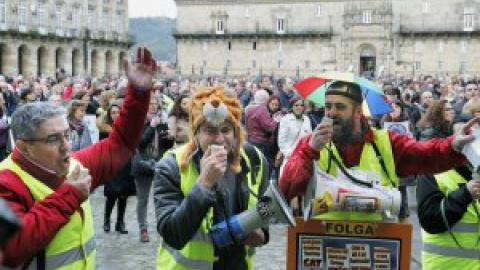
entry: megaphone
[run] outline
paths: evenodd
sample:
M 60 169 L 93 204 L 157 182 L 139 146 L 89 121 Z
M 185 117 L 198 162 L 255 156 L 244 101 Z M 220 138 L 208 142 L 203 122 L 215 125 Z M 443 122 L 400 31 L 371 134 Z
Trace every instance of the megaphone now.
M 259 196 L 256 207 L 245 211 L 237 215 L 231 217 L 227 220 L 216 224 L 210 228 L 210 234 L 215 245 L 220 248 L 226 247 L 236 243 L 242 242 L 247 236 L 250 233 L 256 229 L 270 224 L 285 223 L 295 227 L 296 224 L 293 215 L 287 203 L 282 195 L 279 191 L 278 186 L 271 180 L 269 186 L 263 196 Z

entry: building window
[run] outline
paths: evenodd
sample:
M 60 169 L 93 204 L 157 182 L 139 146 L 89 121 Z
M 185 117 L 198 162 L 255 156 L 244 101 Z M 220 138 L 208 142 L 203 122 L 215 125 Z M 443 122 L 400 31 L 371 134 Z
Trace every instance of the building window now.
M 444 64 L 445 66 L 444 61 L 438 61 L 438 68 L 437 66 L 438 70 L 443 70 L 444 68 Z
M 72 13 L 72 29 L 76 30 L 77 29 L 81 27 L 79 23 L 80 15 L 80 8 L 78 7 L 74 7 Z
M 96 24 L 95 20 L 96 20 L 95 14 L 95 10 L 94 7 L 89 7 L 88 9 L 87 18 L 88 28 L 90 29 L 94 29 L 96 28 Z
M 202 63 L 203 67 L 206 67 L 207 65 L 207 61 L 205 60 L 204 59 Z
M 5 0 L 0 0 L 0 24 L 5 24 L 6 22 L 6 5 Z
M 422 12 L 423 14 L 427 14 L 430 13 L 431 6 L 431 2 L 429 1 L 423 1 L 422 4 Z
M 231 62 L 228 58 L 226 61 L 226 67 L 230 67 L 231 66 Z
M 246 7 L 245 10 L 245 17 L 250 17 L 250 12 L 249 7 Z
M 24 27 L 26 26 L 27 18 L 26 6 L 24 1 L 19 1 L 18 6 L 18 18 L 19 26 Z
M 438 44 L 437 48 L 438 52 L 444 52 L 445 44 L 445 42 L 443 41 L 439 41 Z
M 257 49 L 257 43 L 255 42 L 253 42 L 253 47 L 252 45 L 254 51 L 255 50 Z
M 203 47 L 203 51 L 207 51 L 208 49 L 208 44 L 205 40 L 203 43 L 202 49 Z
M 421 61 L 415 61 L 414 64 L 414 69 L 418 71 L 419 70 L 421 70 Z
M 306 60 L 305 63 L 305 68 L 309 69 L 311 67 L 311 63 L 310 60 Z
M 41 1 L 38 2 L 37 17 L 37 25 L 40 27 L 46 27 L 47 25 L 47 10 L 45 6 L 45 3 Z
M 473 31 L 474 29 L 474 23 L 475 17 L 473 12 L 474 11 L 470 9 L 466 9 L 464 15 L 464 31 Z
M 364 10 L 363 13 L 363 22 L 364 24 L 368 24 L 372 23 L 372 10 Z
M 57 29 L 63 29 L 63 15 L 62 6 L 57 4 L 55 12 L 56 24 Z
M 467 70 L 467 63 L 465 61 L 461 61 L 460 64 L 460 74 L 465 74 Z
M 109 24 L 110 26 L 109 21 L 109 15 L 107 10 L 104 10 L 102 16 L 102 21 L 103 27 L 105 32 L 108 32 L 110 29 Z
M 316 8 L 316 16 L 319 17 L 323 16 L 324 14 L 324 9 L 322 5 L 317 5 Z
M 283 34 L 285 33 L 286 19 L 284 18 L 277 18 L 276 28 L 277 32 L 277 34 Z
M 223 24 L 225 24 L 224 20 L 217 20 L 216 23 L 216 34 L 224 34 L 225 29 L 225 25 Z
M 117 32 L 122 33 L 124 32 L 124 12 L 122 11 L 118 11 L 117 14 Z
M 465 40 L 461 40 L 460 43 L 460 51 L 463 53 L 467 51 L 468 47 L 468 42 Z
M 282 68 L 283 64 L 283 60 L 279 59 L 277 65 L 278 63 L 278 69 Z
M 232 46 L 231 42 L 228 42 L 228 50 L 231 50 L 232 48 Z

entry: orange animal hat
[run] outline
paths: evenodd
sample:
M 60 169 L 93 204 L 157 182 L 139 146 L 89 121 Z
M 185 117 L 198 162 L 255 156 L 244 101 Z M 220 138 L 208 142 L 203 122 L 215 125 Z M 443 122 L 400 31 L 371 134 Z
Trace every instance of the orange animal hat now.
M 183 170 L 188 168 L 192 154 L 199 146 L 196 145 L 195 139 L 195 135 L 199 127 L 203 122 L 208 121 L 214 124 L 221 123 L 224 119 L 232 123 L 234 127 L 236 142 L 234 146 L 233 153 L 234 157 L 230 168 L 236 173 L 241 172 L 241 149 L 244 143 L 244 132 L 241 125 L 242 113 L 242 108 L 236 96 L 232 97 L 227 96 L 223 87 L 219 87 L 208 87 L 199 89 L 192 97 L 189 116 L 189 140 L 186 145 L 186 150 L 180 158 L 180 168 Z

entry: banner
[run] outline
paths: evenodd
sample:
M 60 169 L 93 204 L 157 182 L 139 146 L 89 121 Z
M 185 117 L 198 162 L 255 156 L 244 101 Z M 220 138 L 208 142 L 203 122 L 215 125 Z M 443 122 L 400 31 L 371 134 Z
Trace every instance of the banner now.
M 410 270 L 410 261 L 412 226 L 407 223 L 371 223 L 361 222 L 316 220 L 304 221 L 298 217 L 296 221 L 297 226 L 288 228 L 287 265 L 287 270 L 388 270 Z

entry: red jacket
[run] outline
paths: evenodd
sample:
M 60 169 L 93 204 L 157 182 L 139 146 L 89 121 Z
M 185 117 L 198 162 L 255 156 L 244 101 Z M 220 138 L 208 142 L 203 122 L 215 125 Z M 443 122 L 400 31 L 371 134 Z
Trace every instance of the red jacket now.
M 396 175 L 400 177 L 405 177 L 418 174 L 428 174 L 439 173 L 459 166 L 466 163 L 466 159 L 462 154 L 457 152 L 452 149 L 451 144 L 453 136 L 446 139 L 433 139 L 429 141 L 418 142 L 407 136 L 393 132 L 389 132 L 394 158 Z M 279 181 L 279 186 L 288 201 L 294 197 L 304 195 L 308 183 L 313 173 L 313 164 L 312 160 L 318 160 L 320 153 L 311 148 L 308 143 L 311 135 L 308 135 L 299 142 L 293 153 L 286 163 Z M 365 142 L 369 142 L 373 141 L 373 132 L 370 130 L 364 137 L 363 141 L 359 143 L 337 148 L 346 167 L 350 168 L 358 165 Z
M 52 188 L 55 192 L 44 199 L 34 204 L 33 198 L 27 187 L 17 175 L 7 170 L 0 171 L 0 196 L 7 201 L 23 223 L 23 227 L 4 248 L 4 265 L 12 268 L 26 263 L 40 251 L 45 249 L 61 228 L 68 222 L 71 215 L 76 211 L 81 211 L 82 195 L 72 186 L 66 183 L 61 179 L 43 170 L 24 157 L 16 148 L 11 156 L 14 161 L 23 169 Z M 72 154 L 82 165 L 88 168 L 92 178 L 92 191 L 113 177 L 123 166 L 133 154 L 139 142 L 143 128 L 150 98 L 150 93 L 138 93 L 130 86 L 119 117 L 115 122 L 114 127 L 108 138 Z

